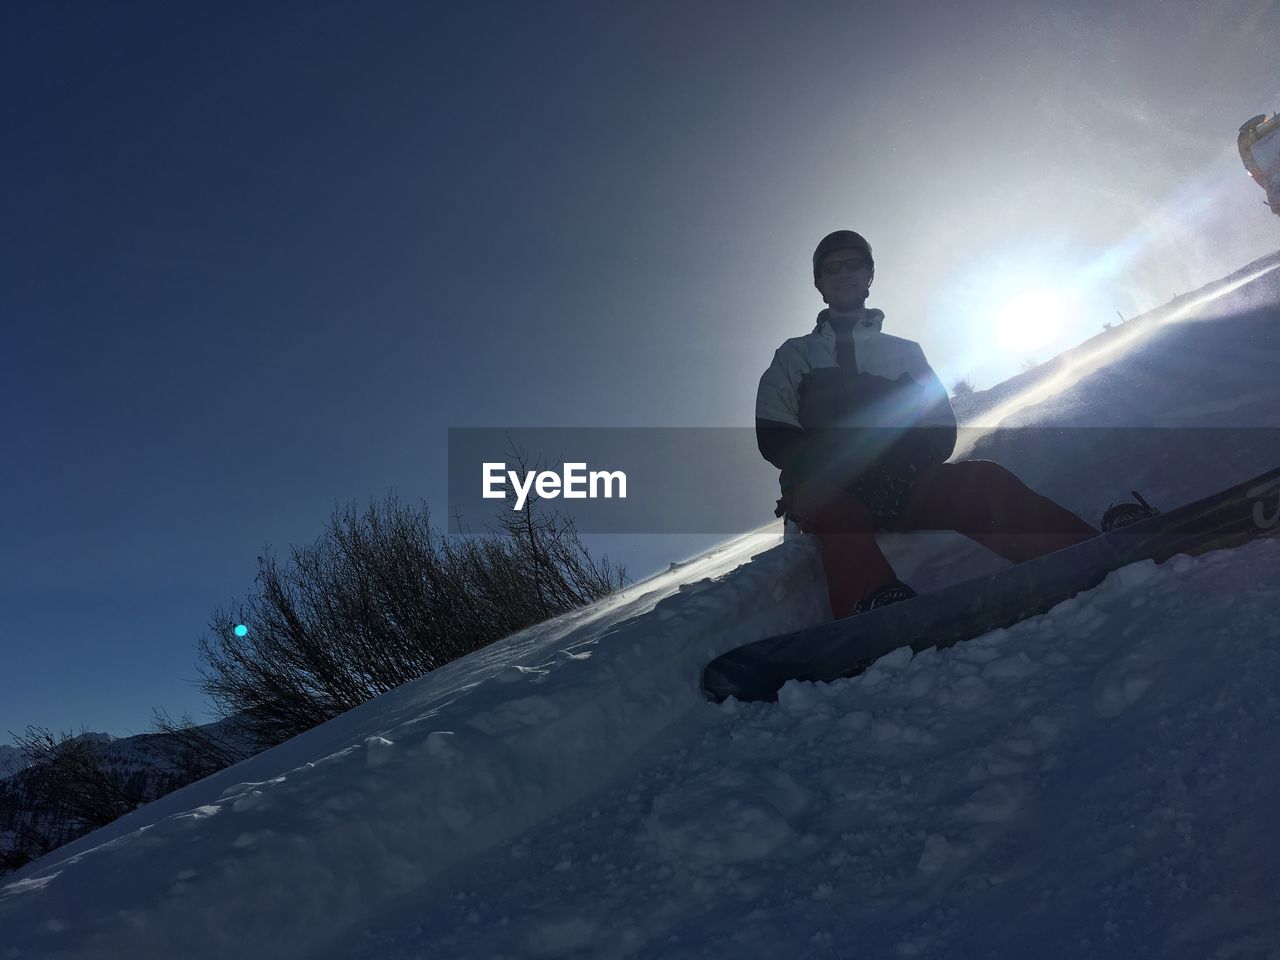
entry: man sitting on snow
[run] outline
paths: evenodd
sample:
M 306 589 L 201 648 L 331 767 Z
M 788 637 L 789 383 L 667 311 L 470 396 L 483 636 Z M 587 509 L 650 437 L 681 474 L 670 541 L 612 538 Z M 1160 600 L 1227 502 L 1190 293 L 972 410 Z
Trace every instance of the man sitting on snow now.
M 811 333 L 784 341 L 760 380 L 756 408 L 757 440 L 762 455 L 781 470 L 778 512 L 820 538 L 832 612 L 837 619 L 916 595 L 899 580 L 876 543 L 875 532 L 944 529 L 959 531 L 1013 562 L 1028 560 L 1094 536 L 1098 531 L 1076 515 L 1031 490 L 1007 469 L 992 461 L 976 460 L 948 463 L 956 442 L 956 420 L 946 391 L 916 342 L 881 333 L 884 312 L 864 307 L 875 272 L 870 244 L 856 232 L 836 231 L 823 239 L 813 254 L 813 282 L 827 304 Z

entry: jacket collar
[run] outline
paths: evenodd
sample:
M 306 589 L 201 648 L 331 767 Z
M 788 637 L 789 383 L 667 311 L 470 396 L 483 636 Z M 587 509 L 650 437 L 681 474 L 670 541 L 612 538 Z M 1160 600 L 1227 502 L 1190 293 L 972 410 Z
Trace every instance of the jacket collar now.
M 856 323 L 854 327 L 854 333 L 875 332 L 881 332 L 882 325 L 885 315 L 881 310 L 873 308 L 863 310 L 863 319 Z M 824 329 L 834 335 L 834 330 L 829 321 L 829 308 L 824 308 L 817 316 L 816 324 L 813 333 L 821 333 Z

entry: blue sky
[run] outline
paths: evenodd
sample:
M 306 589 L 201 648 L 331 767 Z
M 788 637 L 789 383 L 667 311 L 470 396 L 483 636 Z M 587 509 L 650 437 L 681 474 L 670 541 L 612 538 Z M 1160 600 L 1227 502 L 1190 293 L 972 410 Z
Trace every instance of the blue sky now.
M 260 552 L 313 541 L 337 503 L 396 492 L 446 518 L 446 430 L 466 426 L 748 426 L 758 378 L 781 340 L 808 331 L 821 304 L 808 275 L 811 249 L 828 230 L 853 227 L 871 239 L 878 265 L 871 304 L 887 311 L 886 331 L 919 340 L 945 381 L 967 374 L 983 387 L 1094 333 L 1118 311 L 1131 317 L 1276 248 L 1280 229 L 1235 155 L 1235 128 L 1251 115 L 1280 107 L 1274 50 L 1280 19 L 1274 2 L 1074 5 L 1058 12 L 1016 4 L 222 4 L 13 3 L 0 12 L 0 94 L 7 146 L 0 164 L 0 423 L 6 454 L 0 480 L 0 734 L 29 723 L 120 732 L 145 730 L 152 707 L 199 711 L 194 649 L 212 611 L 250 590 Z M 1029 354 L 994 342 L 990 321 L 1011 298 L 1046 290 L 1072 298 L 1067 319 Z M 718 538 L 598 537 L 590 541 L 639 577 Z

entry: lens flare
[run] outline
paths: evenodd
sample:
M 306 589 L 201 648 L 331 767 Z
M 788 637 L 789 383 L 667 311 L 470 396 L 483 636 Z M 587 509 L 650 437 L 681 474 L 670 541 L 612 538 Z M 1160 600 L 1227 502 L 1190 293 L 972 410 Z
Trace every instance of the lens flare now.
M 1068 297 L 1060 292 L 1047 288 L 1028 290 L 1014 296 L 997 309 L 995 316 L 995 331 L 996 341 L 1000 348 L 1011 353 L 1026 354 L 1051 344 L 1062 334 L 1068 313 Z
M 1200 309 L 1277 269 L 1280 265 L 1270 264 L 1256 271 L 1214 287 L 1174 308 L 1167 307 L 1122 326 L 1116 334 L 1089 350 L 1073 351 L 1049 378 L 1032 386 L 995 407 L 987 410 L 964 426 L 974 428 L 964 432 L 952 456 L 957 459 L 964 459 L 973 451 L 980 440 L 999 426 L 1002 421 L 1065 391 L 1093 372 L 1122 357 L 1157 330 L 1168 324 L 1194 322 L 1205 318 Z

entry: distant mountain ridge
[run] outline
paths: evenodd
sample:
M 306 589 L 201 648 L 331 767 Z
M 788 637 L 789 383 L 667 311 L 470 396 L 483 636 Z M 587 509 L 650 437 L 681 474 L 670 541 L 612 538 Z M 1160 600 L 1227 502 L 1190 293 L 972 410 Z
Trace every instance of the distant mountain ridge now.
M 0 781 L 18 772 L 27 765 L 24 752 L 15 746 L 0 745 Z
M 94 777 L 76 787 L 80 793 L 113 803 L 122 814 L 222 768 L 193 756 L 190 741 L 174 733 L 149 733 L 120 738 L 105 733 L 87 732 L 71 738 L 65 743 L 85 746 Z M 30 763 L 25 750 L 16 746 L 0 746 L 0 876 L 32 857 L 54 849 L 101 826 L 75 814 L 67 803 L 50 802 L 50 772 L 46 763 Z M 194 728 L 195 732 L 230 743 L 226 720 Z M 133 798 L 129 804 L 121 798 Z

